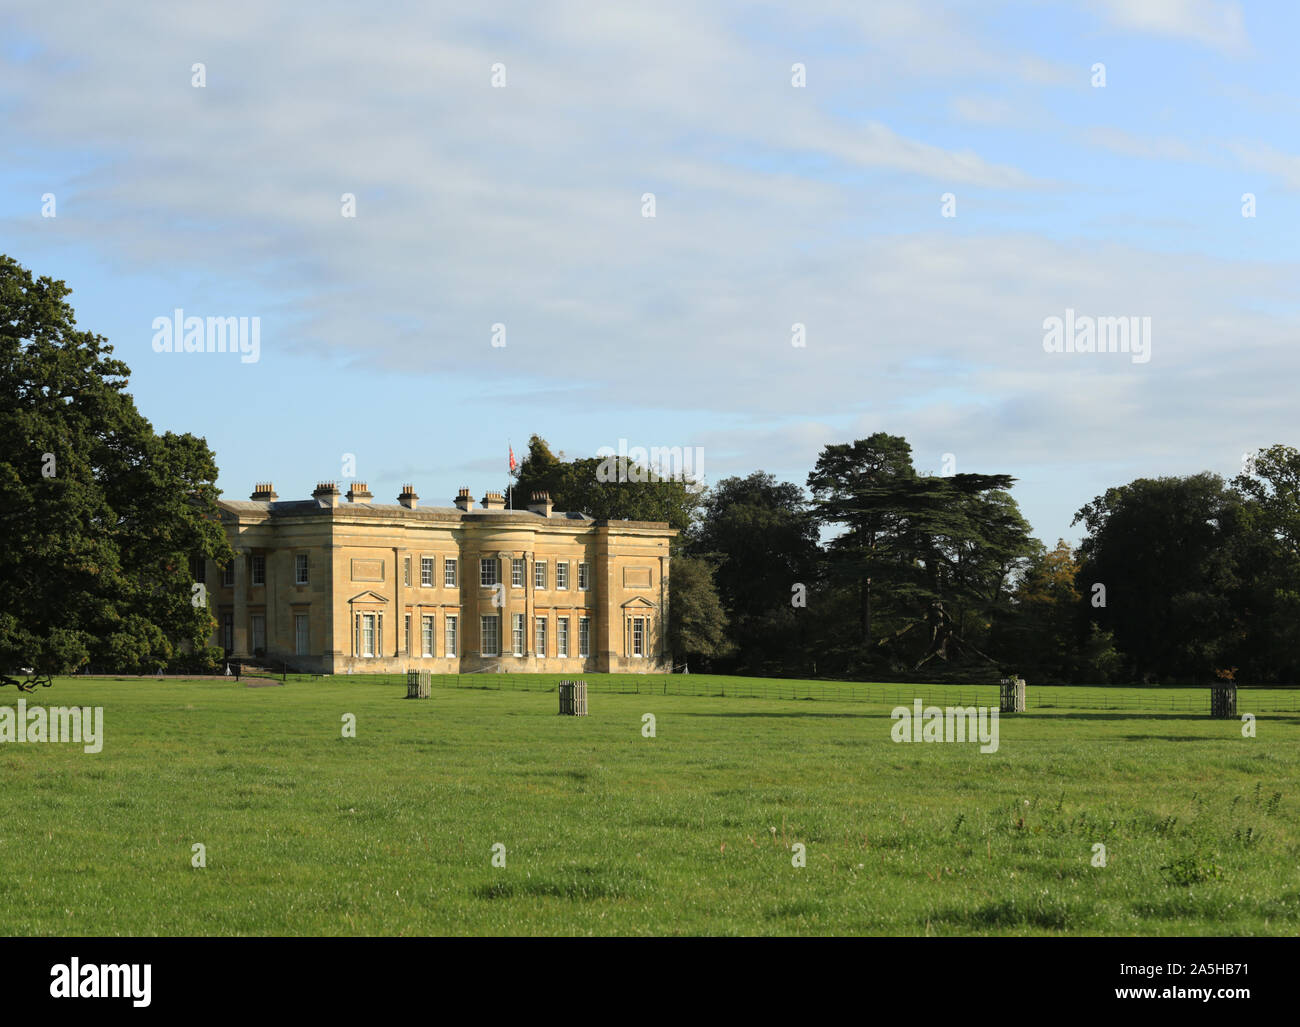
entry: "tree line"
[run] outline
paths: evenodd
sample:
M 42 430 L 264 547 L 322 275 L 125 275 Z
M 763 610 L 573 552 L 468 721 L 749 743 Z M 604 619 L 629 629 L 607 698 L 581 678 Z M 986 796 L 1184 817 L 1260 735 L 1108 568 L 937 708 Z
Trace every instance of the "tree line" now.
M 1280 444 L 1258 451 L 1248 469 L 1228 482 L 1214 473 L 1141 479 L 1108 490 L 1080 508 L 1074 520 L 1084 535 L 1076 548 L 1059 539 L 1051 549 L 1033 536 L 1014 499 L 1010 474 L 925 475 L 915 468 L 910 445 L 900 436 L 877 432 L 864 440 L 824 446 L 802 487 L 759 471 L 705 488 L 685 480 L 609 481 L 596 458 L 565 459 L 535 435 L 512 481 L 518 495 L 546 489 L 558 507 L 602 517 L 665 521 L 678 530 L 671 562 L 669 629 L 673 660 L 694 670 L 766 676 L 841 677 L 863 680 L 984 680 L 1013 673 L 1039 683 L 1206 683 L 1221 679 L 1294 684 L 1300 675 L 1300 452 Z

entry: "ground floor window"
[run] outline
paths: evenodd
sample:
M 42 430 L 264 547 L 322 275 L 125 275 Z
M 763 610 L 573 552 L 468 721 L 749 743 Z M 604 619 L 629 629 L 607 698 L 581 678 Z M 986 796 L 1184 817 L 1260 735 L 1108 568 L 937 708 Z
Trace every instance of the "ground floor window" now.
M 525 619 L 523 614 L 512 614 L 512 630 L 511 634 L 512 650 L 513 654 L 517 656 L 522 656 L 524 648 Z
M 579 620 L 579 657 L 587 657 L 590 655 L 590 619 L 582 616 Z
M 252 615 L 252 648 L 254 653 L 264 653 L 266 646 L 266 619 L 264 615 Z
M 545 617 L 537 617 L 535 625 L 535 643 L 536 655 L 544 658 L 547 654 L 547 621 Z
M 493 615 L 482 615 L 481 620 L 481 656 L 500 656 L 500 617 Z
M 557 656 L 562 657 L 569 657 L 569 618 L 563 617 L 557 620 Z
M 367 658 L 372 658 L 382 653 L 383 643 L 383 614 L 366 613 L 356 615 L 356 651 L 359 656 Z
M 435 616 L 427 615 L 422 617 L 422 655 L 426 657 L 431 657 L 435 655 L 434 649 L 435 641 Z
M 309 655 L 309 619 L 307 615 L 298 614 L 294 616 L 295 638 L 295 654 L 301 656 Z
M 646 642 L 645 633 L 645 618 L 635 616 L 632 620 L 632 627 L 631 631 L 632 641 L 632 656 L 641 657 L 645 656 L 645 646 Z
M 449 615 L 445 617 L 445 656 L 450 657 L 454 657 L 458 655 L 457 640 L 458 617 L 454 615 Z

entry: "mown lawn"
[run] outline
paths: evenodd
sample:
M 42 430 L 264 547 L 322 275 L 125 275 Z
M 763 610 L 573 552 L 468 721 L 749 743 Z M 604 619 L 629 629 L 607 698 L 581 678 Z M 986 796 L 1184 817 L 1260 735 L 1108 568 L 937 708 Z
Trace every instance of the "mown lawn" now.
M 233 682 L 64 679 L 25 698 L 28 704 L 104 706 L 106 739 L 98 755 L 71 744 L 0 744 L 0 934 L 214 934 L 1280 934 L 1300 934 L 1300 713 L 1261 714 L 1256 738 L 1243 738 L 1240 723 L 1181 713 L 1051 707 L 1001 719 L 999 751 L 982 755 L 973 744 L 895 744 L 889 703 L 606 693 L 590 674 L 590 718 L 559 718 L 555 692 L 435 688 L 430 700 L 406 701 L 404 687 L 355 678 L 252 688 Z M 206 846 L 206 868 L 191 867 L 193 844 Z M 641 735 L 645 713 L 655 714 L 657 738 Z M 343 715 L 356 717 L 356 738 L 342 738 Z M 806 847 L 806 867 L 791 865 L 795 842 Z M 1107 866 L 1092 866 L 1096 843 L 1106 846 Z M 505 845 L 505 867 L 491 865 L 496 843 Z M 927 695 L 926 686 L 896 685 L 900 693 Z

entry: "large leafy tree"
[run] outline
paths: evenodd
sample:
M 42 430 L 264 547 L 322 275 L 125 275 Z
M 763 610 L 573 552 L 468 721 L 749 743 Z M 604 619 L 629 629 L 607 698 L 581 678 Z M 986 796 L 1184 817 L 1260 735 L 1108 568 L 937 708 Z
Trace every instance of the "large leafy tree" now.
M 912 466 L 910 447 L 903 438 L 879 433 L 851 444 L 825 447 L 809 480 L 821 521 L 840 530 L 827 547 L 832 577 L 856 591 L 861 664 L 877 662 L 872 649 L 888 645 L 893 663 L 919 668 L 934 659 L 995 661 L 975 643 L 991 627 L 991 617 L 1005 598 L 1013 569 L 1032 549 L 1028 526 L 1007 490 L 1014 479 L 1004 474 L 962 474 L 940 477 L 918 475 Z M 877 597 L 883 598 L 892 633 L 876 638 Z
M 516 469 L 512 483 L 517 507 L 526 505 L 534 491 L 548 491 L 557 509 L 579 511 L 598 519 L 665 522 L 688 535 L 701 502 L 702 489 L 692 481 L 668 478 L 649 480 L 649 474 L 609 475 L 605 458 L 595 457 L 565 460 L 562 453 L 557 457 L 543 438 L 532 435 L 527 453 Z
M 806 482 L 814 500 L 815 517 L 821 526 L 837 531 L 827 545 L 832 587 L 852 595 L 856 612 L 856 639 L 863 656 L 874 639 L 877 596 L 883 591 L 888 598 L 907 575 L 911 556 L 908 551 L 906 526 L 893 496 L 918 477 L 912 465 L 911 448 L 904 438 L 877 432 L 865 440 L 825 446 Z
M 819 554 L 818 527 L 803 492 L 797 485 L 777 481 L 771 473 L 755 472 L 744 478 L 730 477 L 708 491 L 691 550 L 717 564 L 715 578 L 722 604 L 728 615 L 735 652 L 734 671 L 758 674 L 804 671 L 806 594 L 815 588 Z
M 712 567 L 703 559 L 680 554 L 672 558 L 669 587 L 668 643 L 674 664 L 683 664 L 693 657 L 712 658 L 725 655 L 732 647 L 727 635 L 728 620 L 719 600 L 713 577 Z
M 1079 548 L 1081 590 L 1098 627 L 1112 633 L 1132 675 L 1151 681 L 1210 681 L 1238 655 L 1243 631 L 1242 612 L 1238 601 L 1243 544 L 1247 539 L 1242 500 L 1216 474 L 1203 473 L 1190 476 L 1142 479 L 1108 490 L 1078 511 L 1074 523 L 1083 523 L 1086 533 Z M 1103 594 L 1096 586 L 1104 587 L 1105 605 L 1092 606 Z
M 1300 679 L 1300 451 L 1288 446 L 1276 445 L 1257 452 L 1251 472 L 1239 475 L 1233 482 L 1234 491 L 1243 498 L 1242 520 L 1243 540 L 1240 571 L 1241 583 L 1239 607 L 1243 622 L 1242 645 L 1233 665 L 1239 667 L 1243 678 L 1294 683 Z
M 232 555 L 218 520 L 215 460 L 203 439 L 187 434 L 156 434 L 126 391 L 130 371 L 101 336 L 77 328 L 65 283 L 33 275 L 10 257 L 0 255 L 0 529 L 4 537 L 0 560 L 0 670 L 29 666 L 46 673 L 68 672 L 86 663 L 122 670 L 153 669 L 161 665 L 204 660 L 213 622 L 207 606 L 193 601 L 192 557 L 226 560 Z

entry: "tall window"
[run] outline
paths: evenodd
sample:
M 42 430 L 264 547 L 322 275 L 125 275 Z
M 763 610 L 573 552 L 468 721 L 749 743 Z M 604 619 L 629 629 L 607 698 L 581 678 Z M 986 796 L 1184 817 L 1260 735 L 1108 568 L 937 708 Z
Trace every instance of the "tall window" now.
M 444 559 L 444 587 L 453 588 L 457 587 L 457 559 L 448 557 Z
M 222 624 L 222 646 L 228 652 L 233 651 L 233 613 L 228 612 L 222 614 L 221 618 Z
M 547 580 L 548 576 L 547 565 L 546 561 L 537 561 L 534 566 L 534 589 L 547 589 Z
M 309 584 L 309 561 L 308 554 L 295 554 L 295 585 L 304 585 Z
M 405 586 L 411 586 L 412 580 L 412 566 L 411 557 L 404 557 L 403 572 L 403 582 Z
M 482 558 L 480 561 L 480 582 L 482 587 L 490 587 L 499 583 L 499 561 L 495 558 Z
M 435 617 L 431 615 L 422 616 L 422 656 L 431 657 L 435 655 L 434 649 L 435 639 Z M 454 627 L 450 627 L 449 632 L 449 637 L 454 636 Z M 454 653 L 454 641 L 448 643 Z M 454 625 L 454 618 L 451 619 Z
M 525 619 L 523 614 L 516 613 L 512 615 L 512 651 L 515 656 L 523 656 L 524 645 Z
M 514 558 L 512 562 L 511 581 L 512 587 L 518 587 L 522 588 L 524 585 L 525 561 L 521 558 Z
M 556 565 L 556 590 L 567 590 L 569 586 L 569 563 L 566 561 L 558 561 Z
M 547 654 L 547 621 L 545 617 L 537 617 L 535 621 L 535 643 L 536 655 L 544 658 Z
M 264 585 L 266 577 L 266 559 L 264 554 L 253 554 L 252 559 L 252 585 Z
M 222 567 L 221 584 L 225 587 L 230 587 L 234 585 L 235 579 L 235 565 L 233 560 Z
M 590 618 L 582 616 L 579 620 L 579 657 L 587 657 L 590 655 Z
M 482 615 L 481 620 L 481 656 L 500 656 L 500 617 L 495 615 Z
M 309 655 L 309 619 L 307 615 L 297 613 L 294 618 L 295 636 L 295 653 L 299 656 Z
M 206 579 L 206 559 L 202 556 L 191 557 L 190 563 L 191 567 L 191 581 L 198 583 L 205 583 Z
M 645 618 L 635 616 L 632 620 L 632 655 L 638 657 L 643 657 L 645 654 Z
M 252 621 L 253 649 L 254 653 L 264 652 L 266 647 L 266 620 L 264 615 L 252 615 Z
M 446 657 L 454 657 L 458 655 L 457 642 L 457 637 L 458 617 L 454 615 L 447 615 L 445 618 L 445 648 L 444 652 Z
M 404 614 L 404 650 L 407 655 L 412 655 L 411 646 L 412 637 L 411 632 L 412 623 L 411 620 L 411 614 Z
M 590 564 L 584 562 L 578 564 L 578 586 L 579 590 L 590 590 Z
M 434 583 L 433 579 L 434 571 L 434 559 L 430 557 L 421 557 L 421 586 L 432 586 Z
M 364 657 L 374 657 L 376 650 L 376 618 L 374 614 L 362 614 L 361 619 L 361 636 L 360 655 Z
M 569 657 L 569 617 L 562 617 L 557 620 L 557 656 L 562 657 Z

